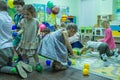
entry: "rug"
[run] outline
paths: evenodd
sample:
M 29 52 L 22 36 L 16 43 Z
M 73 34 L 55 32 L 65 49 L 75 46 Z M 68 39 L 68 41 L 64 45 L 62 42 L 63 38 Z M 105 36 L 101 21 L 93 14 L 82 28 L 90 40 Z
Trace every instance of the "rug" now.
M 91 53 L 83 54 L 79 57 L 81 58 L 75 59 L 71 59 L 73 58 L 69 59 L 73 62 L 74 62 L 74 64 L 70 66 L 73 68 L 74 68 L 78 69 L 83 70 L 84 64 L 87 63 L 91 66 L 90 67 L 89 72 L 94 74 L 109 78 L 113 80 L 120 80 L 120 54 L 117 58 L 113 56 L 109 58 L 108 58 L 107 62 L 102 61 L 99 56 L 98 52 L 93 52 Z

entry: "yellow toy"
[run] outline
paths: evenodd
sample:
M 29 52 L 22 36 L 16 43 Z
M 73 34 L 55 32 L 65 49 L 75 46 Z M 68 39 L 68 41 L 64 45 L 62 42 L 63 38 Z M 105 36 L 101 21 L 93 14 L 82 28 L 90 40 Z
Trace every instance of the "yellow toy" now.
M 72 65 L 75 65 L 76 64 L 75 60 L 72 60 Z
M 84 69 L 89 69 L 89 64 L 87 63 L 84 64 Z
M 84 76 L 88 76 L 89 72 L 88 69 L 83 69 L 83 74 Z

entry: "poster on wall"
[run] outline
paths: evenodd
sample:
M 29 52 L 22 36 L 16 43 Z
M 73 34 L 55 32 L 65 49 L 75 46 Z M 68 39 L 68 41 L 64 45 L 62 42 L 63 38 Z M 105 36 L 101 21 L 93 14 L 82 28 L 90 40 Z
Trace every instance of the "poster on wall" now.
M 45 17 L 45 5 L 43 4 L 33 4 L 34 8 L 35 7 L 37 14 L 37 19 L 38 19 L 40 23 L 44 22 L 46 18 Z
M 60 7 L 60 10 L 58 14 L 57 13 L 57 18 L 61 18 L 63 14 L 64 15 L 67 15 L 68 17 L 69 13 L 69 7 L 65 7 L 64 6 Z

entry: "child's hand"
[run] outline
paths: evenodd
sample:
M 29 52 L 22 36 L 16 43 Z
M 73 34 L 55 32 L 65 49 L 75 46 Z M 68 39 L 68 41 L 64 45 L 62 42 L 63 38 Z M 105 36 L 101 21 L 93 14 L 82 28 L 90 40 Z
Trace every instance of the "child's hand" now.
M 77 59 L 81 56 L 78 56 L 75 54 L 72 55 L 73 58 Z

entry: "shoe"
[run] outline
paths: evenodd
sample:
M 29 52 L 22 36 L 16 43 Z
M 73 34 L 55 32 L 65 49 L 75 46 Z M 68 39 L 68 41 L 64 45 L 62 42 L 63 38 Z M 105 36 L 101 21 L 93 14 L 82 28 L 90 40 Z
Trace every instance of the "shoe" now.
M 118 51 L 119 49 L 117 47 L 116 49 L 114 49 L 113 54 L 116 58 L 117 57 L 119 56 Z
M 60 71 L 68 69 L 68 68 L 67 64 L 66 66 L 61 64 L 61 63 L 56 61 L 56 62 L 53 63 L 52 67 L 54 71 Z
M 107 61 L 107 56 L 105 54 L 101 54 L 101 56 L 100 56 L 103 61 Z
M 33 71 L 32 66 L 29 65 L 21 61 L 18 62 L 22 65 L 22 66 L 24 70 L 28 72 L 32 72 Z
M 16 66 L 17 71 L 20 76 L 20 77 L 25 78 L 27 78 L 27 74 L 23 68 L 20 61 L 19 63 L 18 61 L 18 64 Z

